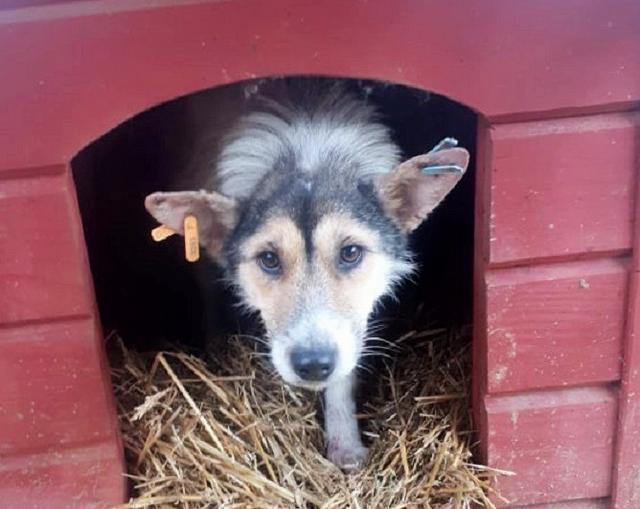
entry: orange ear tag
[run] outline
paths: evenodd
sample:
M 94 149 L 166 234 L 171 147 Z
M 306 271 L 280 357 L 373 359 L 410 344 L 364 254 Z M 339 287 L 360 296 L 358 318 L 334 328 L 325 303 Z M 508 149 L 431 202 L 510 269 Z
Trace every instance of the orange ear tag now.
M 198 260 L 200 256 L 199 247 L 198 226 L 196 217 L 192 215 L 187 215 L 184 220 L 185 257 L 188 262 L 194 262 Z
M 170 228 L 164 225 L 162 225 L 155 228 L 151 231 L 151 236 L 155 242 L 159 242 L 164 240 L 168 238 L 177 233 L 177 232 Z

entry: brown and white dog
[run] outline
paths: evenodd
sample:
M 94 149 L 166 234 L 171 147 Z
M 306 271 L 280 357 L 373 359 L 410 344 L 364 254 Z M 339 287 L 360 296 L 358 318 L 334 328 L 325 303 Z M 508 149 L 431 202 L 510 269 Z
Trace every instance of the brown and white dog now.
M 377 303 L 414 269 L 407 245 L 408 236 L 458 183 L 468 165 L 469 153 L 448 139 L 430 152 L 401 162 L 399 147 L 393 142 L 388 128 L 378 120 L 374 106 L 338 85 L 320 85 L 289 78 L 248 91 L 230 130 L 216 142 L 215 157 L 198 159 L 203 162 L 189 185 L 197 190 L 151 193 L 144 204 L 157 221 L 181 233 L 184 217 L 190 213 L 198 218 L 202 247 L 224 269 L 248 309 L 258 312 L 265 326 L 272 363 L 286 382 L 324 392 L 328 458 L 343 468 L 358 466 L 366 457 L 355 416 L 354 373 L 367 342 L 368 321 Z M 216 138 L 212 133 L 204 133 L 203 140 Z M 216 110 L 198 113 L 215 116 Z

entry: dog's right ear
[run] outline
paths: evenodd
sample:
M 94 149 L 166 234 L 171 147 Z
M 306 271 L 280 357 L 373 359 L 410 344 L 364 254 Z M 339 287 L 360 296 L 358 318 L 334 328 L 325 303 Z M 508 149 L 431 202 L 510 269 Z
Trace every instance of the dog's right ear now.
M 199 237 L 201 245 L 213 255 L 218 256 L 222 248 L 224 237 L 232 230 L 237 221 L 237 201 L 216 192 L 198 191 L 184 191 L 180 192 L 158 192 L 148 195 L 145 200 L 145 206 L 148 212 L 160 223 L 165 225 L 184 236 L 184 220 L 186 216 L 191 215 L 195 216 L 198 222 Z
M 456 147 L 457 141 L 447 138 L 429 153 L 416 156 L 402 163 L 390 172 L 379 176 L 375 182 L 378 197 L 386 213 L 402 231 L 409 233 L 419 226 L 433 210 L 455 186 L 459 182 L 467 168 L 469 161 L 469 153 L 465 149 Z

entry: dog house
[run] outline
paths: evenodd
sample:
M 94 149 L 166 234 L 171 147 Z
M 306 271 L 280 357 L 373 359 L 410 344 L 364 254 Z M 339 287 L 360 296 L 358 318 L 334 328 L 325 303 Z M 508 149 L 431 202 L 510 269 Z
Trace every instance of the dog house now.
M 222 2 L 167 0 L 86 1 L 10 0 L 0 8 L 0 59 L 2 63 L 0 136 L 0 497 L 3 507 L 107 507 L 125 499 L 122 451 L 70 162 L 84 146 L 138 112 L 184 94 L 252 77 L 294 74 L 324 75 L 382 79 L 440 93 L 473 109 L 480 115 L 477 129 L 473 404 L 483 462 L 518 474 L 500 479 L 500 490 L 512 505 L 579 509 L 640 507 L 640 244 L 638 203 L 640 138 L 640 3 L 629 1 L 516 2 L 491 0 L 478 5 L 464 2 L 240 0 Z

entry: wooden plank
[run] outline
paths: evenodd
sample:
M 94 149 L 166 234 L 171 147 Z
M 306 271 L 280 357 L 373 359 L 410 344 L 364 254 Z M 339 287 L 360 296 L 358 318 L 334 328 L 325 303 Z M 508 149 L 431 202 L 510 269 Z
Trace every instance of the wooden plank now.
M 126 0 L 70 3 L 0 12 L 0 61 L 10 72 L 3 76 L 0 99 L 4 109 L 0 121 L 0 168 L 24 168 L 68 161 L 80 148 L 131 116 L 151 106 L 197 90 L 252 77 L 279 74 L 303 74 L 356 76 L 400 82 L 445 94 L 490 117 L 528 113 L 631 108 L 640 100 L 640 33 L 640 4 L 634 0 L 619 0 L 613 9 L 608 1 L 554 0 L 514 3 L 510 0 L 489 0 L 473 6 L 461 0 L 440 3 L 390 0 L 378 0 L 375 5 L 355 0 L 242 0 L 174 5 L 180 2 L 149 2 Z
M 2 507 L 10 509 L 103 509 L 121 504 L 126 498 L 126 482 L 123 471 L 122 451 L 118 444 L 111 441 L 75 448 L 54 448 L 33 455 L 3 456 L 0 462 L 0 497 Z
M 557 502 L 574 499 L 602 498 L 609 496 L 611 485 L 612 455 L 617 413 L 617 397 L 614 389 L 604 386 L 593 386 L 551 391 L 542 391 L 506 396 L 489 396 L 485 399 L 489 440 L 487 458 L 490 466 L 515 472 L 515 476 L 499 478 L 498 489 L 513 505 Z
M 631 278 L 630 287 L 630 300 L 624 356 L 624 367 L 620 393 L 620 410 L 618 431 L 614 490 L 612 507 L 616 509 L 637 509 L 640 505 L 640 354 L 640 272 L 634 271 Z
M 108 440 L 117 441 L 118 427 L 111 388 L 103 356 L 103 349 L 93 321 L 86 320 L 35 325 L 27 327 L 0 329 L 0 450 L 0 456 L 44 450 L 51 447 L 57 448 Z
M 477 439 L 482 446 L 478 448 L 480 462 L 486 462 L 486 447 L 489 442 L 487 430 L 487 422 L 484 401 L 487 391 L 487 291 L 485 278 L 488 255 L 488 213 L 490 190 L 488 177 L 491 163 L 491 125 L 484 119 L 479 116 L 477 128 L 477 147 L 476 151 L 474 217 L 474 235 L 475 239 L 474 252 L 473 297 L 472 386 L 472 404 L 473 420 L 476 431 Z
M 22 322 L 69 316 L 89 315 L 93 310 L 93 297 L 89 283 L 85 249 L 73 191 L 64 167 L 33 170 L 30 178 L 10 178 L 0 181 L 0 270 L 0 323 Z
M 620 360 L 624 327 L 627 286 L 626 259 L 603 259 L 544 266 L 513 268 L 491 271 L 486 276 L 487 306 L 487 391 L 491 393 L 517 391 L 539 388 L 582 384 L 618 380 L 620 376 Z
M 518 506 L 522 509 L 608 509 L 610 505 L 610 499 L 606 498 L 602 498 L 598 499 L 585 499 L 568 501 L 553 503 L 538 504 L 523 506 Z
M 587 253 L 619 251 L 631 248 L 631 229 L 633 222 L 633 193 L 635 182 L 637 139 L 640 114 L 612 114 L 496 126 L 492 138 L 490 233 L 490 263 L 495 264 L 522 264 L 531 260 L 554 257 L 573 257 Z
M 30 7 L 42 6 L 54 4 L 61 3 L 61 0 L 3 0 L 2 4 L 0 4 L 0 10 L 4 10 L 21 8 Z M 75 2 L 82 1 L 84 0 L 64 0 L 70 2 Z
M 629 285 L 629 302 L 623 356 L 623 372 L 620 390 L 620 409 L 616 453 L 612 507 L 616 509 L 637 509 L 640 505 L 640 345 L 640 175 L 637 175 L 637 180 L 634 246 L 632 268 Z M 640 147 L 640 132 L 637 140 Z

